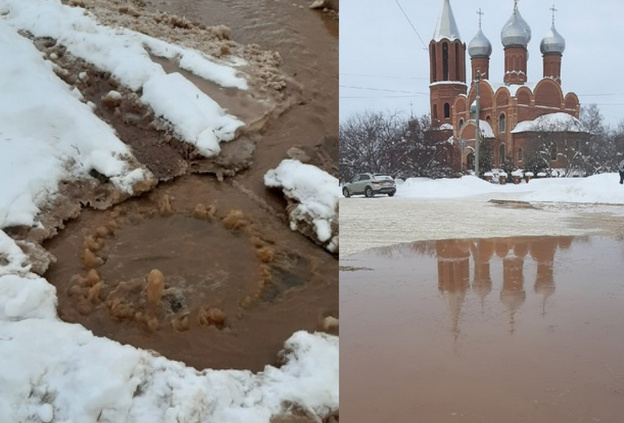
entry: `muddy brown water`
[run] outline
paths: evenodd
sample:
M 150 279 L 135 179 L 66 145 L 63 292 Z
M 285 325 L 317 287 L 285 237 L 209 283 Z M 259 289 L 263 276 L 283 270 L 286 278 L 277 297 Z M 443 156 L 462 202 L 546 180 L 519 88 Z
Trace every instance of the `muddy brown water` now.
M 79 219 L 70 222 L 62 233 L 44 245 L 59 259 L 45 275 L 57 288 L 59 316 L 65 321 L 81 323 L 96 334 L 139 347 L 154 350 L 166 357 L 184 362 L 197 368 L 232 368 L 262 370 L 266 364 L 279 365 L 278 354 L 287 338 L 296 330 L 323 331 L 323 318 L 338 315 L 338 302 L 336 260 L 329 254 L 287 227 L 271 213 L 259 208 L 253 200 L 227 182 L 215 186 L 206 176 L 185 176 L 172 183 L 159 186 L 155 191 L 138 199 L 129 200 L 107 211 L 84 210 Z M 156 308 L 151 308 L 147 300 L 146 279 L 151 269 L 157 269 L 164 275 L 164 291 Z M 210 309 L 219 309 L 225 321 L 210 322 Z M 94 251 L 95 258 L 85 256 L 87 248 Z M 212 208 L 212 217 L 205 211 Z
M 226 25 L 232 28 L 232 39 L 244 44 L 255 43 L 262 49 L 279 51 L 282 58 L 282 69 L 301 86 L 300 102 L 253 134 L 256 145 L 250 167 L 221 182 L 211 175 L 185 175 L 160 184 L 154 191 L 105 211 L 85 209 L 56 236 L 43 245 L 58 259 L 44 275 L 58 290 L 60 318 L 82 324 L 97 335 L 150 350 L 198 368 L 236 368 L 260 371 L 268 364 L 279 365 L 278 354 L 287 338 L 296 330 L 322 330 L 325 316 L 338 317 L 338 262 L 336 258 L 289 228 L 284 209 L 286 203 L 281 195 L 264 187 L 263 176 L 268 170 L 277 166 L 292 146 L 314 147 L 338 133 L 338 21 L 326 13 L 308 10 L 308 2 L 244 1 L 154 1 L 145 2 L 146 9 L 167 11 L 207 25 Z M 243 119 L 257 117 L 263 110 L 246 108 L 246 102 L 232 99 L 225 90 L 219 98 L 226 101 L 226 107 L 249 112 Z M 161 288 L 147 275 L 157 268 L 165 278 Z M 146 165 L 158 168 L 162 159 L 145 155 Z M 185 168 L 176 164 L 165 176 L 178 175 Z M 199 87 L 215 96 L 215 88 L 207 83 Z M 142 136 L 140 131 L 133 131 L 132 139 Z
M 254 167 L 240 177 L 240 181 L 255 192 L 263 192 L 263 175 L 284 158 L 288 149 L 294 145 L 315 146 L 326 137 L 338 137 L 338 31 L 338 20 L 326 13 L 310 10 L 308 0 L 287 1 L 283 0 L 236 0 L 225 2 L 213 0 L 204 1 L 192 0 L 173 1 L 169 0 L 149 0 L 146 6 L 183 16 L 209 26 L 222 24 L 232 28 L 232 39 L 243 44 L 258 44 L 262 49 L 280 52 L 282 59 L 281 69 L 302 86 L 302 100 L 276 121 L 268 126 L 263 133 L 255 154 Z M 276 198 L 267 198 L 271 202 L 277 204 Z M 333 155 L 338 158 L 337 146 Z
M 494 239 L 429 241 L 377 248 L 350 256 L 340 261 L 341 359 L 341 414 L 345 421 L 370 422 L 517 422 L 548 423 L 624 421 L 624 241 L 601 237 L 523 237 Z

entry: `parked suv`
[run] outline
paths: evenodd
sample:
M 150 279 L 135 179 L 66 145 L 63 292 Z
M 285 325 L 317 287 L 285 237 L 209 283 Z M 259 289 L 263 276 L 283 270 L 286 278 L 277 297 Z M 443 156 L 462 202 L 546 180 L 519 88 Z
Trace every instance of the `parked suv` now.
M 390 176 L 378 173 L 363 173 L 355 176 L 352 181 L 345 184 L 342 190 L 344 196 L 348 198 L 352 195 L 364 194 L 367 197 L 372 197 L 376 194 L 386 194 L 389 196 L 393 196 L 396 191 L 396 187 L 394 179 Z

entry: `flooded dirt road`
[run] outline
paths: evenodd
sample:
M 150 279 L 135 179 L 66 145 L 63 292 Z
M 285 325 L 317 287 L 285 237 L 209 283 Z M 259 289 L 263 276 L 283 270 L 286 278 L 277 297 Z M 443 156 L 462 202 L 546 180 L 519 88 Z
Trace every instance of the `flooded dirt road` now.
M 340 306 L 342 317 L 341 357 L 341 370 L 342 416 L 346 421 L 369 422 L 385 421 L 442 423 L 461 422 L 618 422 L 624 418 L 624 316 L 624 244 L 621 240 L 593 237 L 528 237 L 426 241 L 375 248 L 340 259 Z

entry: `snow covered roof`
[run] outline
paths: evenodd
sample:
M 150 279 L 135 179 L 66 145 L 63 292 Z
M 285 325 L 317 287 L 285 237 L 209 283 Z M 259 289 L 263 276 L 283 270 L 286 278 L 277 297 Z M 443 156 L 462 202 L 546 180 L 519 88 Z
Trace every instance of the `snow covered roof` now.
M 495 138 L 495 136 L 492 128 L 488 122 L 484 120 L 479 120 L 479 128 L 483 137 L 486 138 Z M 475 121 L 476 120 L 472 119 L 468 121 L 468 122 L 476 125 Z
M 494 138 L 495 136 L 492 128 L 488 122 L 484 120 L 479 120 L 479 128 L 481 131 L 483 137 L 488 138 Z
M 589 132 L 580 121 L 572 115 L 562 112 L 557 112 L 540 116 L 534 120 L 519 122 L 511 132 L 512 133 L 535 132 Z
M 443 7 L 434 31 L 433 40 L 437 42 L 444 38 L 446 38 L 452 41 L 461 38 L 459 32 L 450 4 L 449 0 L 444 0 Z
M 452 130 L 453 128 L 453 126 L 451 124 L 445 123 L 441 125 L 440 125 L 439 129 L 442 130 Z

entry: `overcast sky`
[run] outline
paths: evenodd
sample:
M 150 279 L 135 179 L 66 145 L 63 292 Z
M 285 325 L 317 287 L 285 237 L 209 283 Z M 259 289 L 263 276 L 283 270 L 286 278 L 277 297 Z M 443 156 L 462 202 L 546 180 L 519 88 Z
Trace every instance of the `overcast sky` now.
M 429 98 L 429 66 L 428 49 L 444 0 L 342 0 L 340 18 L 340 121 L 365 110 L 403 113 L 418 116 L 430 113 Z M 563 54 L 561 75 L 564 94 L 571 91 L 578 95 L 581 105 L 597 104 L 608 125 L 616 126 L 624 120 L 624 86 L 620 81 L 624 81 L 624 2 L 616 0 L 558 0 L 519 0 L 519 11 L 531 28 L 532 37 L 528 47 L 528 83 L 542 79 L 542 56 L 539 49 L 539 43 L 551 26 L 552 17 L 551 6 L 555 3 L 555 27 L 566 40 L 566 48 Z M 451 0 L 450 2 L 462 40 L 467 46 L 478 30 L 478 9 L 483 10 L 482 29 L 494 49 L 490 59 L 490 80 L 495 83 L 502 83 L 504 54 L 499 33 L 513 11 L 513 0 Z M 470 58 L 466 51 L 466 76 L 471 77 Z

